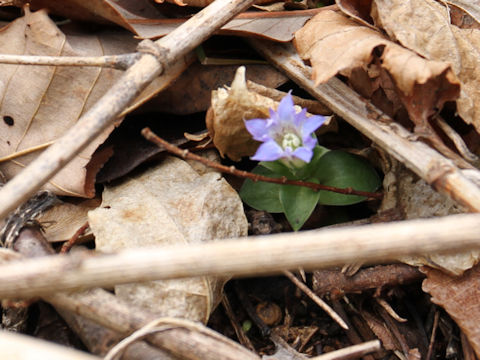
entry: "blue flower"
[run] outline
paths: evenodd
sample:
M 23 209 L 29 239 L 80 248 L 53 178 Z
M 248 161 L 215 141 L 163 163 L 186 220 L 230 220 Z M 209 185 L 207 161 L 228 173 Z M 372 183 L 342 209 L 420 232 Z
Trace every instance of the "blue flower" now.
M 284 160 L 287 164 L 291 164 L 296 166 L 310 162 L 313 155 L 313 150 L 318 140 L 311 135 L 325 122 L 324 116 L 306 116 L 306 109 L 302 109 L 298 114 L 295 109 L 292 97 L 289 92 L 280 102 L 276 112 L 270 109 L 270 118 L 266 119 L 254 119 L 245 121 L 246 128 L 255 140 L 262 142 L 254 156 L 250 159 L 261 161 L 274 161 L 279 159 Z

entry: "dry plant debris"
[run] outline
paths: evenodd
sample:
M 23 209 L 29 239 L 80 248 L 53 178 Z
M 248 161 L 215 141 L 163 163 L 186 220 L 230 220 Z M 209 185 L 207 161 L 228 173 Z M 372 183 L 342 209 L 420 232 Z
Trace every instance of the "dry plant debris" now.
M 0 252 L 0 293 L 3 298 L 1 329 L 41 334 L 49 321 L 45 305 L 16 309 L 40 298 L 52 305 L 92 354 L 104 356 L 114 344 L 146 331 L 148 324 L 156 324 L 153 333 L 128 347 L 121 356 L 125 359 L 308 359 L 386 358 L 474 360 L 480 356 L 478 293 L 478 215 L 463 214 L 480 210 L 480 83 L 480 6 L 477 1 L 393 0 L 282 1 L 273 4 L 266 0 L 94 0 L 90 1 L 0 0 L 0 18 L 9 22 L 0 32 L 0 61 L 0 181 L 0 197 L 4 245 L 10 248 Z M 1 331 L 0 343 L 7 354 L 15 347 L 26 357 L 33 352 L 49 358 L 96 358 L 31 341 Z M 282 100 L 290 90 L 298 110 L 329 116 L 320 130 L 300 129 L 307 121 L 280 122 L 295 106 Z M 364 165 L 340 170 L 343 159 L 338 154 L 356 160 L 382 176 L 382 188 L 357 191 Z M 245 178 L 260 186 L 254 197 L 271 200 L 267 209 L 247 208 L 238 197 Z M 343 194 L 364 195 L 361 204 L 311 201 L 323 185 Z M 263 153 L 262 171 L 249 157 L 269 141 L 281 147 L 281 158 L 273 165 L 271 149 Z M 47 210 L 41 192 L 7 217 L 8 213 L 42 187 L 54 191 L 62 202 Z M 163 139 L 154 150 L 139 134 L 147 126 Z M 288 274 L 294 285 L 284 277 L 228 281 L 230 277 L 274 274 Z M 331 171 L 336 182 L 350 181 L 340 189 L 320 178 Z M 287 155 L 300 147 L 313 152 L 294 159 Z M 62 252 L 72 248 L 71 254 L 59 257 L 52 248 L 64 242 Z M 299 225 L 313 232 L 287 232 Z M 245 239 L 247 232 L 271 236 Z M 299 221 L 305 203 L 311 211 Z M 328 166 L 319 159 L 336 156 Z M 283 188 L 273 193 L 266 183 Z M 300 272 L 304 283 L 287 270 Z M 65 336 L 50 329 L 50 337 Z M 269 128 L 263 121 L 271 121 L 277 128 Z M 188 161 L 168 156 L 168 151 Z M 242 346 L 227 338 L 238 338 Z

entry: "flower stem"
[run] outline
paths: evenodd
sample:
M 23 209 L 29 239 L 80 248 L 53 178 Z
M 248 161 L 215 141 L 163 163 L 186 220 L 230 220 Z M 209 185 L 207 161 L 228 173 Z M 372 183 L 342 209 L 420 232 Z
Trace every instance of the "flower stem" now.
M 261 181 L 279 184 L 302 186 L 310 188 L 317 191 L 322 190 L 334 192 L 349 195 L 354 195 L 363 196 L 372 199 L 380 199 L 384 196 L 382 193 L 378 193 L 361 191 L 350 188 L 340 188 L 298 180 L 289 180 L 284 176 L 280 178 L 274 178 L 256 174 L 249 172 L 237 169 L 233 166 L 226 166 L 214 161 L 209 160 L 198 155 L 192 153 L 188 150 L 180 148 L 166 141 L 155 134 L 148 128 L 144 128 L 141 132 L 145 138 L 158 146 L 166 149 L 167 151 L 184 159 L 194 160 L 200 162 L 205 165 L 224 173 L 228 173 L 239 177 L 251 179 L 253 182 Z

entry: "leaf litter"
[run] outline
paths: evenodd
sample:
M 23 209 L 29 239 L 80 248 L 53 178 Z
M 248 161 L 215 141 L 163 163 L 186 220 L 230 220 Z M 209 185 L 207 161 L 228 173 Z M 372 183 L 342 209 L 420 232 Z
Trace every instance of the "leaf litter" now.
M 255 36 L 282 42 L 293 41 L 300 56 L 313 66 L 313 80 L 320 85 L 337 76 L 361 94 L 365 99 L 411 131 L 411 139 L 422 139 L 467 171 L 476 172 L 480 126 L 477 83 L 479 66 L 478 4 L 461 1 L 366 1 L 338 0 L 338 7 L 266 13 L 252 10 L 237 17 L 224 27 L 222 32 L 241 37 Z M 303 358 L 301 353 L 312 356 L 372 339 L 381 338 L 384 348 L 370 359 L 394 354 L 400 359 L 463 357 L 462 352 L 480 355 L 476 285 L 478 252 L 471 251 L 450 255 L 428 254 L 421 257 L 398 259 L 420 268 L 425 275 L 422 292 L 417 283 L 419 274 L 412 276 L 410 285 L 382 283 L 382 271 L 394 272 L 395 267 L 376 268 L 380 275 L 360 289 L 360 294 L 347 294 L 339 287 L 327 295 L 336 312 L 349 324 L 349 330 L 342 334 L 328 318 L 280 278 L 229 281 L 224 277 L 207 277 L 118 285 L 114 287 L 116 297 L 159 316 L 185 318 L 206 323 L 225 334 L 233 332 L 226 323 L 231 322 L 243 345 L 261 355 L 275 352 L 267 338 L 277 345 L 279 358 Z M 112 163 L 121 170 L 105 177 L 103 190 L 95 178 L 100 169 L 120 152 L 122 137 L 110 136 L 112 125 L 47 185 L 66 201 L 39 217 L 49 242 L 70 240 L 87 219 L 96 242 L 86 242 L 100 252 L 114 252 L 120 249 L 169 244 L 206 242 L 247 235 L 247 222 L 238 193 L 243 181 L 226 176 L 231 185 L 217 173 L 205 169 L 195 172 L 200 165 L 165 156 L 162 148 L 145 154 L 143 146 L 127 144 L 123 156 L 136 160 Z M 194 63 L 193 54 L 179 61 L 173 70 L 156 79 L 127 110 L 138 108 L 135 116 L 127 116 L 125 123 L 144 116 L 161 131 L 180 128 L 181 115 L 190 117 L 209 132 L 212 143 L 192 145 L 197 136 L 182 139 L 177 130 L 171 141 L 201 152 L 204 147 L 214 147 L 224 159 L 214 156 L 215 161 L 250 170 L 254 165 L 249 159 L 259 146 L 246 131 L 244 121 L 254 118 L 268 118 L 270 109 L 276 110 L 279 101 L 248 88 L 242 69 L 233 80 L 234 66 L 208 67 Z M 2 54 L 65 56 L 96 56 L 134 52 L 137 41 L 131 34 L 146 38 L 162 37 L 179 25 L 188 11 L 181 0 L 168 4 L 156 4 L 152 1 L 94 1 L 84 4 L 75 0 L 61 2 L 31 1 L 33 9 L 47 7 L 50 12 L 71 19 L 95 23 L 94 31 L 76 23 L 58 26 L 42 10 L 33 12 L 25 8 L 25 14 L 2 29 Z M 5 157 L 26 149 L 47 146 L 74 124 L 121 75 L 120 71 L 105 68 L 1 65 L 0 157 Z M 335 116 L 315 134 L 320 144 L 347 151 L 372 163 L 383 172 L 384 199 L 348 206 L 317 205 L 304 228 L 443 216 L 466 211 L 453 200 L 443 195 Z M 286 78 L 270 65 L 246 65 L 251 79 L 272 87 L 308 96 Z M 291 229 L 284 216 L 249 209 L 249 233 L 268 233 Z M 37 151 L 0 163 L 3 176 L 9 180 L 38 155 Z M 215 307 L 230 300 L 237 307 L 228 320 Z M 436 322 L 429 322 L 428 314 L 433 312 L 432 302 L 442 307 L 451 317 L 437 311 Z M 360 264 L 349 264 L 346 276 L 371 269 Z M 274 307 L 276 320 L 266 325 L 263 310 Z M 131 32 L 116 28 L 103 29 L 102 23 L 116 24 Z M 23 6 L 23 1 L 1 1 L 2 5 Z M 80 202 L 70 197 L 94 197 L 92 201 Z M 264 333 L 247 327 L 250 320 Z M 271 326 L 274 334 L 269 336 L 264 326 Z M 314 273 L 314 280 L 319 286 L 320 273 Z M 208 4 L 188 3 L 196 7 Z M 118 119 L 116 126 L 126 126 Z

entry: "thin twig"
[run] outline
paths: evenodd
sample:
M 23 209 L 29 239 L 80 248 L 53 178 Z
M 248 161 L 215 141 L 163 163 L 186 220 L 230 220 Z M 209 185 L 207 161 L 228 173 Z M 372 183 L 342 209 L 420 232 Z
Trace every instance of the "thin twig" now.
M 376 302 L 394 319 L 398 322 L 407 322 L 408 320 L 402 317 L 396 313 L 389 303 L 385 300 L 381 298 L 376 298 Z
M 87 220 L 80 228 L 79 228 L 71 238 L 62 245 L 60 252 L 61 253 L 63 254 L 68 252 L 76 243 L 77 242 L 79 237 L 85 233 L 85 231 L 89 228 L 89 224 Z
M 317 191 L 320 190 L 324 190 L 344 194 L 364 196 L 373 199 L 381 199 L 383 194 L 355 190 L 351 188 L 340 188 L 298 180 L 290 180 L 283 176 L 280 178 L 273 178 L 237 169 L 233 166 L 229 167 L 192 153 L 185 149 L 181 149 L 159 137 L 148 128 L 144 128 L 141 133 L 148 140 L 154 143 L 158 146 L 164 148 L 168 151 L 184 159 L 193 160 L 200 162 L 205 165 L 224 173 L 228 173 L 240 177 L 250 179 L 255 182 L 261 181 L 278 184 L 302 186 L 310 188 Z
M 52 56 L 20 55 L 12 55 L 0 54 L 0 64 L 30 65 L 51 66 L 82 66 L 105 67 L 117 69 L 121 70 L 125 70 L 133 64 L 141 56 L 137 53 L 130 53 L 132 54 L 114 55 L 93 57 L 69 56 Z
M 0 157 L 0 163 L 15 159 L 16 158 L 38 151 L 43 150 L 48 147 L 54 143 L 54 141 L 51 141 L 41 144 L 28 148 L 18 151 L 2 157 Z
M 245 347 L 254 353 L 256 351 L 255 348 L 243 329 L 240 325 L 236 316 L 232 308 L 229 300 L 226 294 L 222 298 L 222 304 L 226 314 L 229 319 L 232 326 L 235 332 L 240 343 Z
M 379 340 L 373 340 L 360 344 L 351 346 L 322 355 L 311 358 L 310 360 L 344 360 L 355 359 L 369 353 L 381 350 L 381 344 Z
M 435 311 L 433 326 L 427 353 L 425 360 L 430 360 L 433 352 L 433 346 L 435 342 L 436 332 L 438 327 L 439 321 L 439 316 L 440 314 L 438 310 Z
M 342 318 L 325 302 L 318 296 L 309 288 L 302 282 L 297 279 L 294 274 L 289 271 L 283 271 L 283 274 L 290 280 L 302 291 L 316 303 L 321 308 L 336 322 L 344 329 L 348 329 L 348 326 Z

